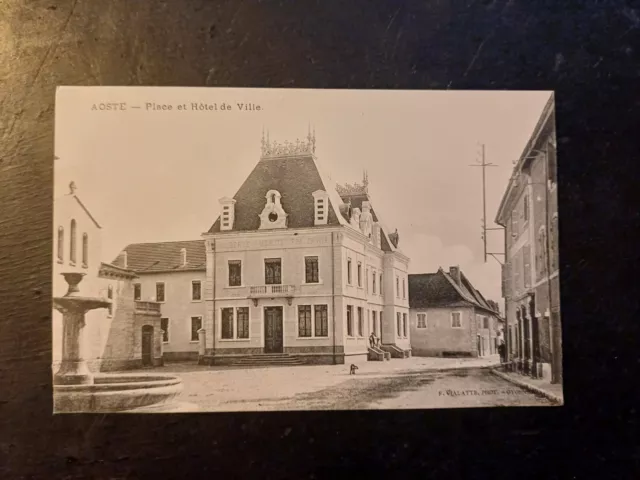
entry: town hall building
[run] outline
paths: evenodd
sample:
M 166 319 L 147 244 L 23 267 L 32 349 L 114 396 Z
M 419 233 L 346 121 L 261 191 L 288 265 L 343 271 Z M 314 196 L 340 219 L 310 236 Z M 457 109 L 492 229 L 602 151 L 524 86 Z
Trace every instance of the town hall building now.
M 361 185 L 333 186 L 321 172 L 315 154 L 315 134 L 310 133 L 302 142 L 280 144 L 263 137 L 260 160 L 233 198 L 220 198 L 220 215 L 203 237 L 205 245 L 206 269 L 203 292 L 205 308 L 201 362 L 212 364 L 233 364 L 249 358 L 292 357 L 304 364 L 340 364 L 368 358 L 371 332 L 381 340 L 379 347 L 394 356 L 404 358 L 410 355 L 410 329 L 408 323 L 408 274 L 409 258 L 398 249 L 398 235 L 387 231 L 374 209 L 368 194 L 367 176 Z

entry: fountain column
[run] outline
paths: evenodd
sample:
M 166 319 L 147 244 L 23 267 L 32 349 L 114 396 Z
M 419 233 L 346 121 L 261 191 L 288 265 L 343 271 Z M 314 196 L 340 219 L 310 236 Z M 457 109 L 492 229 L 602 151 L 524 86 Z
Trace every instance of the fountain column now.
M 78 285 L 86 274 L 79 272 L 61 273 L 70 287 L 64 297 L 57 297 L 53 298 L 54 307 L 63 315 L 62 350 L 60 366 L 53 379 L 54 385 L 90 385 L 94 383 L 94 378 L 88 367 L 85 356 L 84 328 L 86 324 L 85 319 L 86 312 L 97 308 L 107 308 L 111 302 L 101 299 L 84 297 L 80 295 Z

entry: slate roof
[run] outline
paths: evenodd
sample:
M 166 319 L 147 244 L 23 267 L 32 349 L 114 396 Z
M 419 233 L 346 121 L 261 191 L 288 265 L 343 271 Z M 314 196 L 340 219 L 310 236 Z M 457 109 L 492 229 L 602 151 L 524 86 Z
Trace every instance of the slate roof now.
M 116 267 L 124 268 L 124 259 L 123 252 L 127 251 L 127 269 L 139 274 L 157 272 L 190 271 L 196 270 L 205 271 L 206 265 L 205 244 L 203 240 L 129 244 L 112 263 Z M 186 248 L 187 260 L 186 266 L 182 266 L 181 249 Z
M 417 274 L 409 274 L 408 278 L 409 290 L 409 302 L 410 308 L 451 307 L 476 307 L 490 312 L 499 315 L 499 313 L 490 308 L 483 296 L 476 290 L 465 276 L 460 272 L 461 282 L 459 286 L 449 274 L 441 268 L 435 273 Z
M 325 184 L 321 176 L 314 159 L 311 155 L 301 155 L 296 157 L 291 157 L 264 159 L 259 161 L 233 198 L 236 202 L 235 207 L 235 218 L 232 232 L 258 230 L 260 225 L 259 217 L 266 203 L 265 195 L 270 190 L 277 190 L 281 195 L 281 204 L 287 215 L 287 228 L 309 228 L 314 227 L 314 206 L 312 193 L 318 190 L 330 192 L 330 186 Z M 336 213 L 339 206 L 330 195 L 328 225 L 341 225 Z M 220 218 L 218 217 L 207 233 L 220 233 Z

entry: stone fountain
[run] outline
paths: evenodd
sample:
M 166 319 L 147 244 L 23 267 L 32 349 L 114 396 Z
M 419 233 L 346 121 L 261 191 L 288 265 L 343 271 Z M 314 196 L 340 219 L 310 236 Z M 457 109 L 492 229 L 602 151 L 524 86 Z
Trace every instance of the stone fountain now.
M 111 301 L 95 297 L 86 297 L 81 295 L 78 286 L 86 274 L 79 272 L 61 273 L 69 286 L 67 293 L 62 297 L 53 297 L 53 305 L 63 316 L 62 358 L 59 369 L 53 377 L 54 413 L 129 412 L 151 412 L 192 411 L 197 409 L 193 405 L 173 402 L 182 390 L 182 382 L 180 378 L 168 375 L 146 374 L 92 374 L 88 367 L 85 357 L 85 344 L 84 340 L 85 314 L 91 310 L 110 307 Z

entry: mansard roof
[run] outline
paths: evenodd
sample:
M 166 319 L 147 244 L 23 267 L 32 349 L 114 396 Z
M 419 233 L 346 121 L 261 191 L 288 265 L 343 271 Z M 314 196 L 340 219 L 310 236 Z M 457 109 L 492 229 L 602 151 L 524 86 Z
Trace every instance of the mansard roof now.
M 327 225 L 332 226 L 343 224 L 338 217 L 339 207 L 336 203 L 336 195 L 331 195 L 331 187 L 322 177 L 316 164 L 315 157 L 309 153 L 295 156 L 285 156 L 277 158 L 263 158 L 258 163 L 234 196 L 235 203 L 234 224 L 232 231 L 244 231 L 259 230 L 260 220 L 259 216 L 265 205 L 265 194 L 270 190 L 277 190 L 281 195 L 281 204 L 287 215 L 287 228 L 309 228 L 314 227 L 314 206 L 312 193 L 318 190 L 328 191 L 329 195 L 329 212 Z M 218 217 L 208 232 L 215 233 L 220 232 L 220 218 Z
M 190 241 L 183 241 L 131 244 L 124 248 L 112 263 L 113 266 L 124 268 L 124 252 L 126 252 L 126 269 L 136 272 L 137 274 L 158 272 L 201 271 L 206 270 L 205 240 L 192 240 Z M 182 265 L 182 257 L 181 252 L 182 248 L 186 249 L 186 265 Z
M 410 308 L 453 307 L 474 307 L 482 309 L 499 316 L 499 312 L 494 311 L 487 303 L 483 296 L 473 286 L 467 278 L 460 272 L 461 281 L 459 285 L 449 274 L 440 268 L 436 273 L 416 274 L 409 274 L 408 278 L 409 290 L 409 302 Z

